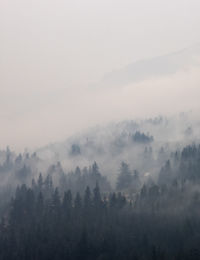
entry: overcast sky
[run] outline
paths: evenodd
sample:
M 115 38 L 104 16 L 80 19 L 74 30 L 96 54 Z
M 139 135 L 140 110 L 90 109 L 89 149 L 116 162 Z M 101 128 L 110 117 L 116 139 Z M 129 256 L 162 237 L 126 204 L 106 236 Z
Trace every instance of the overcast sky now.
M 181 69 L 177 69 L 172 75 L 168 74 L 159 77 L 155 74 L 150 78 L 141 78 L 139 82 L 129 82 L 123 86 L 118 87 L 98 84 L 109 72 L 119 71 L 138 60 L 148 60 L 152 58 L 195 46 L 200 42 L 200 0 L 194 0 L 78 0 L 0 0 L 0 117 L 1 123 L 0 148 L 4 148 L 8 144 L 14 149 L 21 150 L 25 147 L 35 147 L 64 139 L 74 133 L 91 126 L 109 121 L 144 116 L 190 109 L 198 109 L 198 101 L 200 77 L 199 66 L 190 58 L 186 67 L 186 59 Z

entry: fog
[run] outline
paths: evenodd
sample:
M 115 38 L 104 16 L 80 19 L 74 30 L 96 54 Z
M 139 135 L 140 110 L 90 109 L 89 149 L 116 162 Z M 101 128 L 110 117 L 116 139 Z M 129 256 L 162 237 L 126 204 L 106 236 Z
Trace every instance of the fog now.
M 159 114 L 176 113 L 185 110 L 193 110 L 198 111 L 199 81 L 199 62 L 200 23 L 199 10 L 200 4 L 198 0 L 184 1 L 179 0 L 163 2 L 157 0 L 149 1 L 103 1 L 46 1 L 27 1 L 23 0 L 17 1 L 9 0 L 0 2 L 0 31 L 1 43 L 0 54 L 1 58 L 0 65 L 0 110 L 1 126 L 0 147 L 8 145 L 19 151 L 23 151 L 24 147 L 34 148 L 42 146 L 51 142 L 62 140 L 75 133 L 96 125 L 118 120 L 152 116 Z M 130 77 L 128 81 L 123 78 L 123 72 L 128 69 Z M 166 58 L 168 54 L 172 57 L 166 68 Z M 136 81 L 134 71 L 140 74 Z
M 56 0 L 1 0 L 0 5 L 0 206 L 0 260 L 51 259 L 92 260 L 124 259 L 129 260 L 164 260 L 168 259 L 195 260 L 200 259 L 199 241 L 200 235 L 200 107 L 199 103 L 200 91 L 200 0 L 170 0 L 166 1 L 154 0 Z

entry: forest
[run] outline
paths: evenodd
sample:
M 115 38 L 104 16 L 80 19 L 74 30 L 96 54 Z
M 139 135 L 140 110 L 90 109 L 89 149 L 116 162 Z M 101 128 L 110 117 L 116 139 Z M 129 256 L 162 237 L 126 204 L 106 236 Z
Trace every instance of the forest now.
M 16 0 L 0 0 L 0 149 L 0 260 L 200 260 L 200 0 Z
M 73 137 L 66 142 L 45 147 L 32 152 L 27 150 L 22 153 L 17 153 L 8 148 L 0 151 L 0 259 L 4 260 L 44 260 L 60 259 L 79 260 L 108 260 L 112 259 L 151 260 L 195 260 L 200 259 L 200 146 L 196 134 L 199 124 L 188 122 L 181 114 L 179 121 L 160 117 L 136 122 L 122 122 L 116 125 L 92 130 L 86 134 L 87 138 L 80 136 Z M 169 128 L 173 134 L 178 127 L 179 139 L 174 134 L 167 138 Z M 51 156 L 47 157 L 49 149 L 51 149 Z M 174 121 L 179 122 L 175 126 Z

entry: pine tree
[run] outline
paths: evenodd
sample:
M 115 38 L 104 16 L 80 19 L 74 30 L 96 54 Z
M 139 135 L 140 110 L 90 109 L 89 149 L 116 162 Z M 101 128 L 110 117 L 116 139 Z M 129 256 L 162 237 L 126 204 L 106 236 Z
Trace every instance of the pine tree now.
M 129 165 L 124 162 L 122 162 L 121 165 L 120 172 L 118 176 L 117 183 L 117 190 L 122 190 L 126 189 L 131 186 L 132 178 L 131 173 L 129 169 Z

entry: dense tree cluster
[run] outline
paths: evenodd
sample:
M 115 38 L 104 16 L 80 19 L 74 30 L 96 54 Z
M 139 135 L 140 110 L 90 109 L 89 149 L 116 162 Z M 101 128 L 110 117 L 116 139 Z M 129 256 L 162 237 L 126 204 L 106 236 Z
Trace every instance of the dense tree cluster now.
M 118 259 L 145 259 L 159 260 L 170 259 L 199 259 L 200 255 L 199 245 L 200 227 L 199 212 L 200 198 L 199 193 L 187 206 L 176 208 L 174 200 L 178 203 L 183 203 L 185 198 L 187 197 L 183 191 L 187 187 L 179 187 L 176 185 L 165 187 L 154 184 L 148 186 L 144 185 L 135 200 L 130 200 L 122 193 L 116 193 L 102 194 L 97 183 L 93 191 L 88 186 L 83 195 L 78 192 L 73 196 L 70 190 L 67 191 L 61 196 L 58 188 L 51 187 L 49 192 L 45 191 L 41 192 L 41 176 L 33 188 L 28 188 L 25 184 L 17 189 L 15 196 L 11 201 L 9 209 L 7 213 L 2 219 L 0 227 L 0 257 L 2 260 L 51 259 Z
M 123 162 L 122 161 L 120 169 L 120 173 L 119 173 L 116 186 L 117 190 L 122 190 L 126 191 L 130 190 L 136 192 L 140 187 L 141 183 L 139 175 L 139 172 L 136 170 L 132 173 L 129 168 L 129 166 L 127 163 Z
M 200 260 L 199 240 L 200 235 L 200 146 L 191 145 L 172 153 L 156 177 L 132 169 L 128 164 L 122 161 L 119 170 L 116 185 L 112 187 L 106 177 L 102 175 L 96 162 L 90 166 L 82 168 L 77 167 L 72 171 L 66 173 L 60 162 L 49 165 L 44 173 L 36 173 L 40 160 L 35 153 L 31 155 L 27 153 L 17 156 L 8 149 L 0 155 L 4 158 L 0 164 L 0 173 L 3 177 L 10 173 L 9 178 L 15 177 L 17 181 L 13 187 L 0 190 L 0 259 L 11 260 L 65 259 L 74 260 L 82 259 L 93 260 L 127 259 L 136 260 Z M 152 155 L 152 147 L 146 146 L 144 153 L 144 159 L 148 160 Z M 159 152 L 159 161 L 165 151 L 162 147 Z M 17 191 L 13 191 L 18 184 Z
M 75 171 L 70 171 L 67 175 L 64 171 L 60 163 L 57 163 L 57 165 L 52 165 L 48 170 L 48 176 L 50 176 L 55 179 L 56 184 L 60 187 L 61 192 L 63 192 L 68 189 L 70 189 L 74 193 L 78 191 L 82 194 L 85 190 L 88 185 L 91 189 L 95 188 L 97 181 L 102 191 L 107 192 L 111 190 L 111 186 L 107 178 L 100 173 L 99 168 L 96 162 L 94 162 L 91 166 L 80 169 L 80 167 L 76 167 Z
M 66 191 L 62 197 L 61 196 L 58 188 L 54 189 L 51 185 L 49 190 L 41 191 L 41 175 L 33 188 L 28 188 L 24 185 L 17 189 L 15 197 L 12 199 L 10 208 L 7 214 L 3 219 L 1 223 L 0 236 L 0 258 L 3 259 L 59 259 L 95 259 L 102 255 L 111 254 L 115 253 L 111 252 L 112 246 L 110 239 L 113 227 L 117 224 L 117 219 L 120 212 L 127 206 L 126 198 L 120 193 L 112 193 L 107 196 L 103 196 L 97 183 L 92 192 L 88 186 L 83 195 L 78 192 L 73 197 L 71 190 Z
M 146 144 L 152 142 L 154 140 L 153 136 L 150 136 L 145 134 L 138 131 L 132 136 L 132 138 L 134 142 Z
M 160 171 L 159 182 L 162 183 L 167 183 L 175 181 L 189 181 L 194 184 L 200 184 L 200 145 L 198 146 L 194 145 L 190 145 L 186 147 L 181 151 L 177 151 L 171 155 L 171 159 L 167 161 Z

